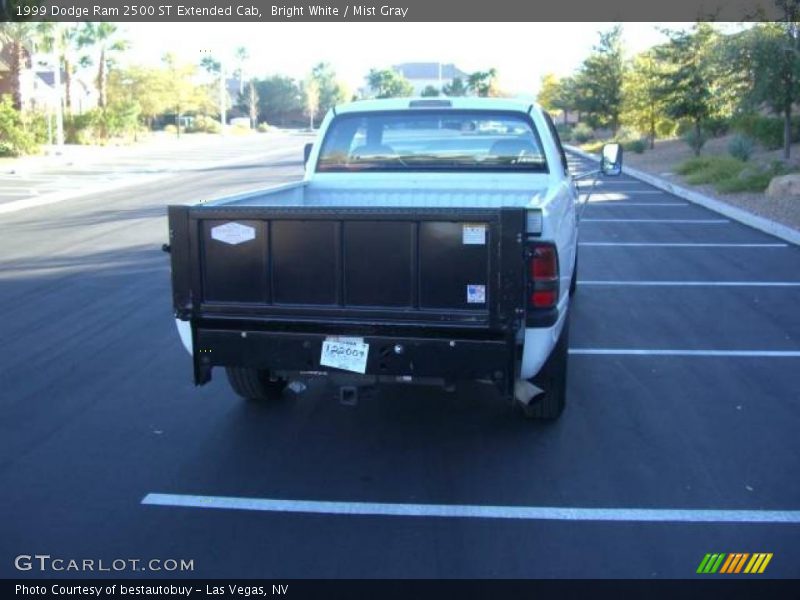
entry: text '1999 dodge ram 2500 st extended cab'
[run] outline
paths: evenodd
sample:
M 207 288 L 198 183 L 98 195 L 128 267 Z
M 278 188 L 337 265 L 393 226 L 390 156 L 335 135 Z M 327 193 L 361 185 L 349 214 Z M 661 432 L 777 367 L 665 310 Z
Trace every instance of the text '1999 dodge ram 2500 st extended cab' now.
M 529 417 L 555 419 L 565 406 L 569 304 L 576 280 L 578 193 L 551 117 L 537 106 L 516 100 L 483 98 L 405 99 L 354 102 L 332 109 L 324 119 L 316 143 L 307 145 L 304 181 L 253 193 L 168 209 L 174 310 L 181 339 L 193 358 L 195 384 L 208 383 L 214 366 L 225 367 L 233 391 L 248 399 L 278 398 L 289 380 L 322 375 L 353 385 L 386 381 L 447 385 L 466 380 L 490 382 Z M 622 154 L 617 146 L 604 147 L 602 172 L 619 174 Z

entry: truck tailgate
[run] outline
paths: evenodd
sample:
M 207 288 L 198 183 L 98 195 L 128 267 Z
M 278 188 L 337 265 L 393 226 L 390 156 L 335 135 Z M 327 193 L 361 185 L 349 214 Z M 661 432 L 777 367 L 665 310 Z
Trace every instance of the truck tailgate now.
M 310 330 L 326 331 L 357 326 L 375 329 L 382 326 L 480 330 L 508 335 L 521 324 L 525 306 L 524 267 L 525 210 L 521 208 L 471 209 L 258 207 L 249 206 L 169 206 L 169 221 L 174 309 L 178 318 L 196 321 L 246 321 L 248 326 L 275 327 L 282 323 L 305 324 Z

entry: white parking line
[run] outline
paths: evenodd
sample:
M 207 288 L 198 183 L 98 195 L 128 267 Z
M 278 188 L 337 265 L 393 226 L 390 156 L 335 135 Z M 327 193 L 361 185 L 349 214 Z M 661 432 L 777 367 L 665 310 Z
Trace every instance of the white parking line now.
M 140 503 L 147 505 L 287 513 L 303 513 L 357 516 L 376 516 L 537 520 L 578 521 L 733 523 L 767 523 L 800 524 L 800 510 L 759 510 L 596 508 L 517 506 L 422 504 L 289 500 L 237 497 L 166 494 L 150 493 Z
M 624 190 L 604 190 L 596 193 L 600 195 L 609 194 L 619 194 L 630 195 L 634 194 L 645 195 L 670 195 L 662 191 L 648 190 L 632 190 L 626 189 Z
M 669 207 L 684 207 L 691 206 L 687 203 L 661 202 L 626 202 L 628 201 L 611 202 L 600 200 L 591 200 L 587 203 L 591 206 L 610 207 L 650 206 Z
M 702 287 L 706 286 L 733 287 L 800 287 L 800 282 L 762 281 L 656 281 L 645 281 L 605 280 L 579 280 L 578 285 L 611 286 L 667 286 L 684 287 L 689 286 Z
M 627 247 L 681 247 L 692 248 L 696 247 L 701 248 L 786 248 L 789 244 L 779 243 L 636 243 L 614 242 L 580 242 L 579 246 L 612 247 L 618 246 Z
M 700 350 L 678 349 L 636 349 L 614 348 L 569 348 L 569 355 L 609 355 L 632 356 L 681 356 L 704 357 L 744 357 L 767 358 L 795 358 L 800 357 L 800 350 L 794 351 L 735 350 Z
M 727 224 L 731 221 L 724 219 L 601 219 L 591 218 L 593 219 L 582 218 L 580 223 L 593 222 L 615 222 L 646 223 L 665 223 L 688 224 Z

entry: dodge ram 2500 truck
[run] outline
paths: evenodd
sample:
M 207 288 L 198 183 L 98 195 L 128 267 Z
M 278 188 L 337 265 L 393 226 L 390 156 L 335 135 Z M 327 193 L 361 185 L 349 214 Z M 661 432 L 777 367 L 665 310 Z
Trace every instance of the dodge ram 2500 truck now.
M 449 385 L 462 380 L 488 381 L 531 418 L 557 419 L 565 405 L 570 296 L 576 286 L 578 193 L 551 117 L 536 105 L 516 100 L 479 98 L 407 99 L 360 101 L 335 107 L 325 116 L 316 142 L 305 147 L 306 172 L 302 181 L 253 193 L 168 209 L 174 309 L 180 337 L 193 359 L 195 384 L 209 382 L 213 367 L 224 367 L 233 390 L 244 398 L 268 400 L 280 396 L 289 379 L 325 375 L 364 382 L 395 381 Z M 604 149 L 603 171 L 618 175 L 622 156 L 616 146 Z

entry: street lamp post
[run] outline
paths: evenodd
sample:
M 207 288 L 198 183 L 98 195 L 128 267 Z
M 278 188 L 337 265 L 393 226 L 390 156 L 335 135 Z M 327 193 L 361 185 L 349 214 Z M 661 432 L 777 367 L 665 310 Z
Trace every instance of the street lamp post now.
M 226 98 L 227 94 L 225 78 L 225 63 L 220 52 L 220 74 L 219 97 L 220 123 L 221 127 L 220 131 L 223 136 L 226 132 Z

